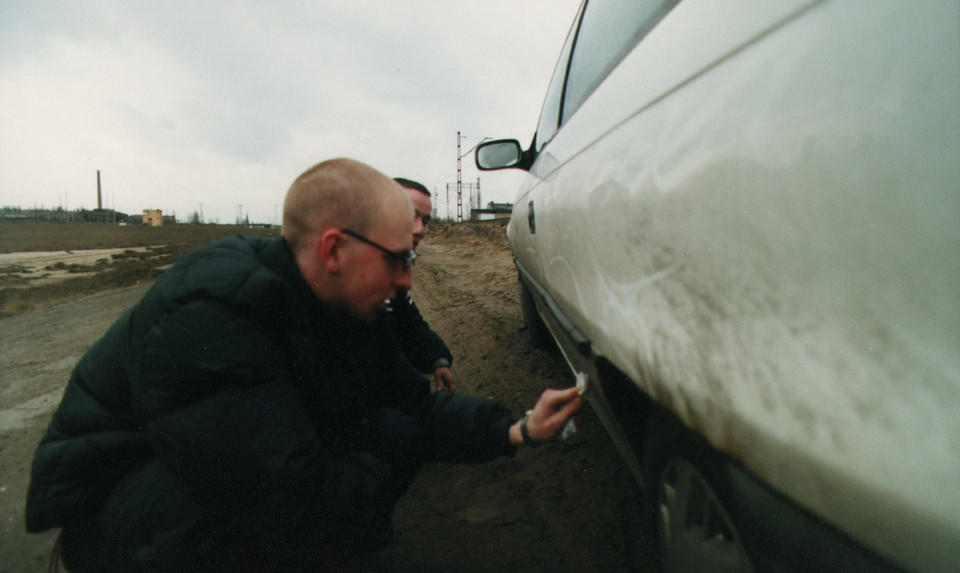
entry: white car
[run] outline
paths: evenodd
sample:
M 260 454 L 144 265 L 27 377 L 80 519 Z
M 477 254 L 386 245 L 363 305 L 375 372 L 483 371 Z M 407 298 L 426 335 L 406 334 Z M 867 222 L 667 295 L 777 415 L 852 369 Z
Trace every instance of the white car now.
M 530 331 L 536 340 L 556 340 L 573 371 L 588 375 L 587 396 L 655 509 L 662 566 L 669 571 L 959 570 L 960 566 L 960 3 L 955 0 L 694 0 L 674 1 L 588 0 L 581 7 L 563 48 L 531 146 L 525 151 L 517 140 L 497 140 L 479 145 L 475 158 L 480 169 L 527 169 L 508 228 Z

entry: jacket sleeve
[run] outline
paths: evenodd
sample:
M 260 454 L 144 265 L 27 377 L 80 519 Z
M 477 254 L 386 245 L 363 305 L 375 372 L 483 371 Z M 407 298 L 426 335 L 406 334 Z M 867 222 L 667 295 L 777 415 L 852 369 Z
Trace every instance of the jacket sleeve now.
M 488 461 L 502 455 L 514 455 L 517 448 L 509 443 L 509 428 L 513 421 L 512 414 L 506 406 L 498 402 L 477 396 L 436 392 L 422 399 L 417 414 L 425 433 L 428 446 L 426 458 L 431 461 L 470 463 Z
M 143 349 L 141 384 L 134 385 L 133 399 L 143 417 L 146 433 L 159 458 L 183 481 L 199 503 L 215 509 L 258 511 L 265 536 L 280 531 L 312 531 L 324 538 L 348 541 L 361 538 L 381 528 L 395 499 L 392 470 L 386 463 L 366 453 L 335 454 L 324 448 L 293 384 L 288 379 L 281 339 L 224 304 L 196 300 L 168 313 L 152 330 Z
M 405 353 L 412 364 L 421 372 L 427 374 L 432 374 L 437 365 L 438 361 L 445 361 L 448 366 L 453 364 L 453 358 L 449 349 L 440 336 L 434 331 L 430 327 L 419 311 L 409 292 L 404 292 L 391 301 L 393 320 L 396 334 Z

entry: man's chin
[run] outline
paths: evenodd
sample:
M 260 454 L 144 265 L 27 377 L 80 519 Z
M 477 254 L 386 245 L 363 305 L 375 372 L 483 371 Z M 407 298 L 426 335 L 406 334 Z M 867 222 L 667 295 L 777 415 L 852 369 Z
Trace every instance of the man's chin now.
M 363 312 L 357 316 L 358 319 L 365 322 L 374 322 L 380 314 L 388 308 L 389 301 L 385 299 L 379 303 L 373 308 Z
M 362 322 L 370 323 L 376 320 L 378 313 L 376 309 L 359 312 L 352 313 L 353 317 Z
M 357 309 L 359 308 L 345 306 L 338 309 L 339 312 L 343 317 L 354 320 L 367 323 L 375 321 L 379 312 L 379 310 L 375 308 L 371 309 Z

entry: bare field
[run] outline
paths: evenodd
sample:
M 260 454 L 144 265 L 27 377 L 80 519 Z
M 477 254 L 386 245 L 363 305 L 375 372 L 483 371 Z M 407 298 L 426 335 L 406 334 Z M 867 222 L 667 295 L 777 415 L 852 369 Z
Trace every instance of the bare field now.
M 237 234 L 279 235 L 279 228 L 247 227 L 231 225 L 169 225 L 161 227 L 134 225 L 123 226 L 104 224 L 91 224 L 69 223 L 65 224 L 0 221 L 0 253 L 142 247 L 172 244 L 190 244 L 195 245 L 220 237 Z
M 366 555 L 344 555 L 341 562 L 323 565 L 322 570 L 417 573 L 510 571 L 515 572 L 652 571 L 651 548 L 637 486 L 588 405 L 583 412 L 578 432 L 570 439 L 535 449 L 521 449 L 516 456 L 478 465 L 427 464 L 393 514 L 394 537 L 386 546 Z M 533 404 L 544 388 L 569 386 L 573 382 L 560 357 L 530 347 L 518 304 L 516 276 L 502 222 L 449 225 L 432 225 L 415 267 L 413 295 L 424 316 L 452 349 L 458 392 L 500 399 L 518 415 Z M 34 449 L 59 401 L 73 364 L 125 309 L 137 301 L 152 280 L 145 274 L 138 285 L 116 287 L 118 278 L 105 279 L 94 289 L 95 277 L 109 274 L 106 269 L 87 277 L 89 292 L 63 291 L 64 298 L 52 297 L 0 319 L 0 492 L 0 571 L 27 572 L 43 570 L 57 532 L 29 536 L 23 529 L 23 505 Z M 20 244 L 47 250 L 151 247 L 144 252 L 176 244 L 178 249 L 158 256 L 172 259 L 199 242 L 246 229 L 224 227 L 212 229 L 53 229 L 48 238 L 19 236 Z M 0 225 L 0 244 L 10 244 L 11 227 Z M 110 232 L 121 244 L 108 242 Z M 158 260 L 148 262 L 155 274 Z
M 155 279 L 163 269 L 195 246 L 220 237 L 238 234 L 277 235 L 280 228 L 246 227 L 219 225 L 181 225 L 158 227 L 93 224 L 62 224 L 1 221 L 0 226 L 0 317 L 113 288 L 136 285 Z

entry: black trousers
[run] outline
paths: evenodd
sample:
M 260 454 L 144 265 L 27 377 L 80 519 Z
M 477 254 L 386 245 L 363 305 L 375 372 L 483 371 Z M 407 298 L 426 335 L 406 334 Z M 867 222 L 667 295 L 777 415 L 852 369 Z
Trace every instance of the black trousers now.
M 317 571 L 327 555 L 338 555 L 346 551 L 363 550 L 362 546 L 302 542 L 310 532 L 278 531 L 271 537 L 264 537 L 262 523 L 254 527 L 244 527 L 257 517 L 255 507 L 246 512 L 223 514 L 202 507 L 193 500 L 185 486 L 157 459 L 143 464 L 122 478 L 96 509 L 63 527 L 63 564 L 73 573 L 104 571 L 147 571 L 152 572 L 197 571 Z M 390 464 L 396 477 L 392 495 L 385 496 L 390 506 L 383 508 L 384 522 L 364 543 L 383 541 L 395 503 L 411 484 L 422 464 L 424 447 L 422 433 L 415 419 L 393 409 L 368 410 L 362 429 L 354 439 L 357 448 L 371 453 Z
M 195 535 L 203 522 L 203 512 L 190 498 L 185 489 L 160 461 L 154 459 L 137 468 L 123 478 L 105 498 L 99 510 L 92 511 L 65 526 L 62 535 L 64 565 L 72 572 L 81 573 L 88 571 L 146 571 L 183 570 L 191 563 L 199 563 L 199 549 Z

